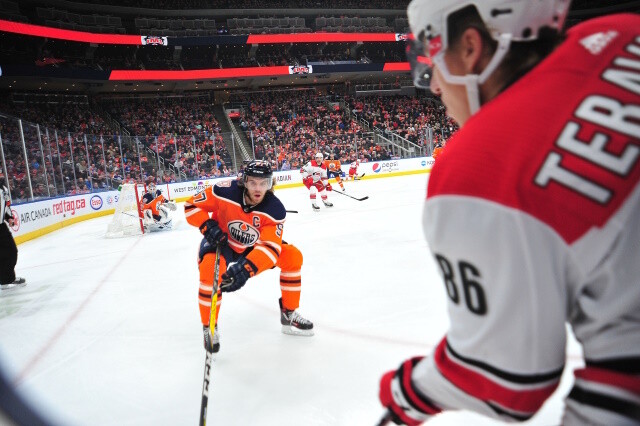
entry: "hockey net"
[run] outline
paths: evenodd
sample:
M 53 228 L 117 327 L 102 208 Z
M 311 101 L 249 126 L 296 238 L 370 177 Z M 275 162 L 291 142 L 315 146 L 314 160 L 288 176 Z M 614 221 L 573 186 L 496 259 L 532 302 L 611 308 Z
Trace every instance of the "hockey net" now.
M 141 199 L 145 192 L 145 186 L 141 184 L 122 184 L 114 215 L 111 222 L 109 223 L 106 235 L 107 238 L 114 238 L 135 235 L 139 235 L 144 233 L 143 218 Z

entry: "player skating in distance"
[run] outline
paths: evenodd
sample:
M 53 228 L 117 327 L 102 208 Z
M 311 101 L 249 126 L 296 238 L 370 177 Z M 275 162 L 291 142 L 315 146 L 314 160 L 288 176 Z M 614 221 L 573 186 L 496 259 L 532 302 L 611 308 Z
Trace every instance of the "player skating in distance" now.
M 320 208 L 316 202 L 317 195 L 319 192 L 323 204 L 328 208 L 333 207 L 333 203 L 328 200 L 327 191 L 331 191 L 332 187 L 328 180 L 327 169 L 323 161 L 323 154 L 319 152 L 315 154 L 314 159 L 308 162 L 301 168 L 300 172 L 302 173 L 303 183 L 310 191 L 310 198 L 313 210 L 318 212 Z
M 340 160 L 335 158 L 335 153 L 331 152 L 326 155 L 327 158 L 324 161 L 325 169 L 326 167 L 328 179 L 334 178 L 339 185 L 342 191 L 346 190 L 345 189 L 342 179 L 343 173 L 341 168 L 341 164 Z
M 362 173 L 358 175 L 357 171 L 360 164 L 360 160 L 356 158 L 355 160 L 350 163 L 348 173 L 346 180 L 350 180 L 353 181 L 361 179 L 365 174 L 366 173 Z

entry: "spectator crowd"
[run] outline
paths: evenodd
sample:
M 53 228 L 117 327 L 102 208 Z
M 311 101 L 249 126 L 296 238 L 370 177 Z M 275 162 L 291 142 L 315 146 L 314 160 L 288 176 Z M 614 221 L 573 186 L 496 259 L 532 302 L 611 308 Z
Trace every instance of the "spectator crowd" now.
M 220 105 L 215 105 L 210 95 L 197 93 L 184 96 L 122 97 L 105 97 L 93 99 L 80 95 L 55 95 L 50 99 L 35 95 L 21 97 L 7 93 L 0 102 L 0 134 L 5 157 L 6 171 L 14 201 L 21 201 L 114 188 L 124 182 L 145 182 L 152 178 L 158 183 L 235 175 L 230 128 L 224 132 L 219 120 L 224 111 Z M 338 98 L 319 93 L 314 89 L 286 89 L 236 94 L 230 100 L 240 113 L 234 123 L 247 148 L 257 158 L 269 160 L 277 170 L 298 169 L 317 152 L 331 153 L 343 163 L 389 160 L 398 156 L 386 144 L 376 142 L 375 131 L 388 136 L 391 132 L 419 145 L 426 144 L 426 129 L 431 127 L 433 143 L 443 143 L 458 127 L 445 113 L 439 101 L 426 97 L 388 96 L 373 95 L 361 97 L 350 95 Z M 0 168 L 0 179 L 5 183 L 4 168 Z M 23 149 L 23 135 L 27 160 Z

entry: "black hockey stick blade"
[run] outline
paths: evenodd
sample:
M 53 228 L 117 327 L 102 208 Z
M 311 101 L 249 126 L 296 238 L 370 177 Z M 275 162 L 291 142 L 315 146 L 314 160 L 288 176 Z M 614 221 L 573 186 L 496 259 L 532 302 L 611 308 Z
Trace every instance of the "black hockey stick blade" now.
M 369 198 L 368 196 L 362 197 L 361 198 L 355 197 L 342 191 L 339 191 L 335 190 L 337 191 L 332 191 L 333 193 L 337 193 L 348 197 L 358 201 L 363 201 Z
M 376 426 L 385 426 L 391 423 L 392 419 L 392 413 L 389 411 L 387 411 L 381 419 L 376 424 Z
M 295 214 L 300 213 L 296 210 L 286 210 L 286 213 L 297 213 Z

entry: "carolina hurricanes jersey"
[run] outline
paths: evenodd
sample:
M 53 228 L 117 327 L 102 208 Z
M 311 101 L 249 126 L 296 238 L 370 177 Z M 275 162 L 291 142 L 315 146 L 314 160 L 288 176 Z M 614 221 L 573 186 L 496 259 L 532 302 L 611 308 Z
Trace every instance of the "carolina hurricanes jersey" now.
M 487 104 L 453 136 L 433 167 L 429 181 L 423 219 L 425 235 L 445 282 L 451 328 L 430 357 L 423 358 L 413 371 L 412 382 L 433 409 L 470 409 L 502 420 L 529 419 L 558 386 L 565 363 L 566 322 L 583 346 L 586 368 L 576 370 L 574 386 L 566 401 L 564 424 L 638 425 L 640 417 L 640 16 L 618 15 L 590 20 L 569 31 L 567 40 L 535 68 Z
M 199 227 L 209 218 L 216 220 L 223 232 L 227 234 L 229 247 L 238 253 L 247 253 L 245 257 L 258 267 L 256 274 L 273 267 L 276 263 L 281 251 L 283 229 L 286 213 L 284 206 L 273 193 L 267 192 L 263 201 L 256 206 L 247 209 L 243 200 L 243 188 L 238 186 L 237 180 L 223 180 L 188 199 L 185 204 L 185 217 L 191 225 Z
M 359 165 L 359 160 L 357 160 L 350 163 L 350 169 L 354 171 L 357 170 L 357 169 Z
M 311 160 L 302 167 L 300 171 L 303 175 L 303 179 L 311 175 L 314 183 L 320 181 L 320 180 L 324 181 L 328 180 L 327 174 L 327 170 L 325 164 L 321 163 L 317 163 L 316 160 Z
M 158 207 L 165 201 L 165 199 L 160 190 L 156 190 L 154 195 L 148 192 L 144 194 L 142 198 L 143 206 L 143 210 L 151 209 L 153 215 L 159 215 Z M 155 199 L 154 197 L 155 194 Z

